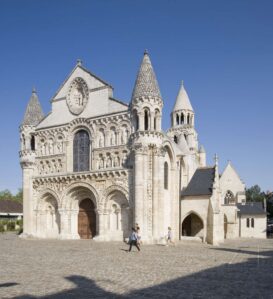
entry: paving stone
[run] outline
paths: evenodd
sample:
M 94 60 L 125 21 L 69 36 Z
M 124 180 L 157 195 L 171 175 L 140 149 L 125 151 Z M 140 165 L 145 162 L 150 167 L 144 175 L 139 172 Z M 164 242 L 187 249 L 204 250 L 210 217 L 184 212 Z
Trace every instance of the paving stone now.
M 0 298 L 49 298 L 53 299 L 66 298 L 210 298 L 273 298 L 273 240 L 244 239 L 228 241 L 218 247 L 192 242 L 181 242 L 175 246 L 168 247 L 153 245 L 142 246 L 140 254 L 136 251 L 127 253 L 128 246 L 123 243 L 113 242 L 101 243 L 93 241 L 79 240 L 64 241 L 56 240 L 27 240 L 21 239 L 14 233 L 0 234 Z

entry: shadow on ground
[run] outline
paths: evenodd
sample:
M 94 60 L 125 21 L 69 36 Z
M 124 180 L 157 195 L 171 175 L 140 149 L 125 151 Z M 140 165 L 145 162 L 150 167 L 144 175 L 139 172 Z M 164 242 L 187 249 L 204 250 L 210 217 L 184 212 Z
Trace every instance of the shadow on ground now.
M 17 299 L 46 298 L 50 299 L 79 298 L 256 298 L 273 298 L 273 250 L 260 252 L 243 249 L 237 250 L 226 248 L 213 248 L 210 250 L 219 250 L 234 251 L 235 254 L 253 254 L 253 258 L 249 258 L 247 262 L 241 263 L 235 263 L 225 264 L 221 266 L 212 268 L 193 274 L 169 281 L 165 283 L 146 288 L 136 290 L 126 294 L 121 295 L 105 291 L 90 279 L 82 276 L 69 276 L 65 278 L 75 284 L 74 288 L 50 295 L 38 297 L 27 295 L 13 297 Z M 132 265 L 132 272 L 134 270 Z

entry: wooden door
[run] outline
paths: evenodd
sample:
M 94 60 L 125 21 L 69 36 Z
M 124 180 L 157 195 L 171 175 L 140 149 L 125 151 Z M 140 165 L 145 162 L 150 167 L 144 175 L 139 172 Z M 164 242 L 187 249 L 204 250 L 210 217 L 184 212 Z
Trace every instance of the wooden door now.
M 80 236 L 81 239 L 90 239 L 94 237 L 96 233 L 96 216 L 93 202 L 89 199 L 88 198 L 81 201 L 79 206 L 78 223 L 78 232 Z

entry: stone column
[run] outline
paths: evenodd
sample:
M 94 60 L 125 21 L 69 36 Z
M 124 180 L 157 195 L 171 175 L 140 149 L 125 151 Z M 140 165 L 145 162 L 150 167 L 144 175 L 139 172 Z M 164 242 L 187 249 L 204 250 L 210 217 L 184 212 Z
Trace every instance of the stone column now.
M 32 205 L 33 199 L 33 194 L 32 179 L 34 170 L 33 167 L 33 163 L 32 163 L 25 162 L 21 163 L 23 170 L 23 214 L 24 218 L 23 225 L 23 232 L 22 237 L 26 237 L 31 236 L 36 233 L 35 232 L 35 214 L 33 204 Z
M 144 199 L 143 176 L 143 155 L 140 151 L 136 150 L 135 151 L 134 180 L 134 220 L 140 227 L 142 231 L 143 229 L 143 203 Z
M 159 238 L 158 223 L 159 219 L 158 212 L 158 203 L 159 205 L 158 198 L 158 186 L 160 183 L 159 178 L 159 174 L 158 155 L 155 154 L 157 153 L 154 153 L 153 158 L 153 236 L 154 240 L 158 240 Z
M 165 226 L 164 211 L 164 204 L 165 202 L 164 195 L 164 153 L 163 148 L 159 149 L 159 154 L 157 158 L 157 167 L 158 175 L 157 173 L 158 179 L 158 227 L 158 231 L 160 236 L 165 234 L 167 229 Z
M 63 239 L 67 239 L 71 238 L 71 235 L 68 228 L 68 214 L 66 210 L 62 209 L 59 210 L 60 218 L 60 238 Z
M 139 131 L 144 131 L 144 114 L 145 113 L 141 112 L 139 114 Z

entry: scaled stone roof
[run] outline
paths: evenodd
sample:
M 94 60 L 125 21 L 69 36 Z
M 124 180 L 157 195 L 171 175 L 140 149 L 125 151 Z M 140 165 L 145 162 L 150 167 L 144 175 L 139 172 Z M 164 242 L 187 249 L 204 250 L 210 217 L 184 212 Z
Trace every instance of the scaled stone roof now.
M 30 125 L 35 126 L 43 119 L 44 115 L 35 89 L 33 89 L 32 94 L 27 107 L 22 124 L 23 125 Z
M 208 195 L 212 195 L 212 190 L 215 174 L 215 168 L 213 167 L 206 167 L 202 168 L 198 168 L 195 172 L 191 180 L 186 188 L 181 194 L 183 196 L 191 196 Z
M 156 77 L 150 60 L 149 56 L 147 52 L 145 52 L 136 80 L 134 88 L 132 95 L 132 100 L 135 98 L 148 96 L 161 98 L 161 95 Z
M 192 105 L 191 104 L 187 93 L 184 87 L 183 80 L 182 83 L 176 99 L 175 106 L 174 104 L 173 112 L 181 110 L 189 110 L 193 111 Z
M 9 200 L 0 200 L 0 213 L 23 213 L 23 207 L 21 203 L 15 201 Z
M 248 202 L 244 204 L 237 204 L 237 209 L 238 207 L 239 211 L 238 213 L 242 215 L 262 214 L 266 214 L 266 213 L 263 207 L 263 203 L 261 202 Z

